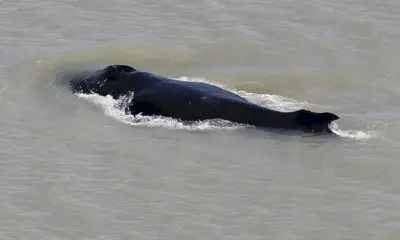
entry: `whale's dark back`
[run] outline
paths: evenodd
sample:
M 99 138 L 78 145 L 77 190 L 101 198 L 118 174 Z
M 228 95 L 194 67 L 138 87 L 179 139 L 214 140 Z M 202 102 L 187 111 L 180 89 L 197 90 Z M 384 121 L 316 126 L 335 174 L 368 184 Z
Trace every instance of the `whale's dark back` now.
M 306 110 L 302 110 L 291 112 L 280 112 L 249 102 L 244 98 L 234 93 L 219 87 L 206 83 L 199 82 L 181 81 L 161 76 L 146 72 L 138 71 L 130 66 L 122 65 L 111 65 L 104 69 L 78 76 L 70 82 L 71 87 L 74 92 L 95 93 L 105 96 L 110 95 L 117 98 L 134 92 L 134 96 L 128 107 L 129 111 L 133 114 L 140 113 L 144 115 L 160 115 L 180 119 L 186 121 L 193 121 L 219 118 L 239 123 L 252 125 L 265 128 L 273 128 L 296 129 L 305 131 L 326 132 L 330 132 L 328 125 L 333 121 L 340 118 L 332 113 L 316 113 Z

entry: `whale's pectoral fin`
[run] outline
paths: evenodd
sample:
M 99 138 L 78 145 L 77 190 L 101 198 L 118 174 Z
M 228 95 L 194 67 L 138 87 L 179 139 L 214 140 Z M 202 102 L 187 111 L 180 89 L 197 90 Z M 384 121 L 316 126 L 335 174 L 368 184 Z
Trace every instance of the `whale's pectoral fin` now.
M 329 124 L 334 121 L 339 119 L 340 118 L 336 115 L 332 113 L 328 112 L 321 113 L 317 113 L 302 109 L 296 112 L 297 113 L 296 122 L 305 130 L 313 132 L 332 132 L 329 128 Z

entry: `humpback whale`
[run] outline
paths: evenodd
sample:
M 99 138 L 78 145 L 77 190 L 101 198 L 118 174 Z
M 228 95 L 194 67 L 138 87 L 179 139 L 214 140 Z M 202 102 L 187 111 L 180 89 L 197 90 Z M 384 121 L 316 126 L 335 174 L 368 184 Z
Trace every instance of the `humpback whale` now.
M 206 83 L 181 81 L 139 70 L 127 65 L 111 65 L 101 69 L 77 74 L 69 80 L 69 86 L 74 93 L 96 93 L 103 96 L 111 95 L 115 99 L 133 93 L 133 97 L 126 107 L 126 112 L 133 115 L 140 114 L 148 116 L 162 116 L 174 118 L 183 121 L 194 121 L 212 119 L 222 119 L 237 123 L 252 125 L 259 128 L 298 130 L 305 132 L 326 133 L 332 133 L 328 125 L 339 118 L 336 114 L 328 112 L 317 113 L 306 109 L 302 109 L 290 112 L 283 112 L 275 110 L 253 103 L 234 93 L 219 87 Z

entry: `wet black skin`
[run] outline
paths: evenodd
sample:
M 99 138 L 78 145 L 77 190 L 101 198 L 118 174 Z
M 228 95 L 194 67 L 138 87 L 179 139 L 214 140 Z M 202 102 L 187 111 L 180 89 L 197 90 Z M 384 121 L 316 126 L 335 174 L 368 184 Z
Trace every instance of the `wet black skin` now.
M 180 81 L 137 70 L 129 66 L 123 65 L 112 65 L 100 70 L 79 74 L 70 80 L 70 86 L 73 92 L 88 93 L 96 93 L 103 96 L 110 95 L 116 98 L 133 93 L 135 94 L 126 111 L 134 115 L 139 114 L 152 116 L 157 115 L 179 119 L 183 121 L 193 121 L 211 119 L 222 119 L 238 123 L 251 125 L 262 128 L 271 128 L 297 130 L 319 133 L 332 133 L 328 126 L 333 121 L 340 118 L 331 112 L 316 113 L 303 109 L 292 112 L 279 112 L 253 103 L 227 90 L 205 83 Z

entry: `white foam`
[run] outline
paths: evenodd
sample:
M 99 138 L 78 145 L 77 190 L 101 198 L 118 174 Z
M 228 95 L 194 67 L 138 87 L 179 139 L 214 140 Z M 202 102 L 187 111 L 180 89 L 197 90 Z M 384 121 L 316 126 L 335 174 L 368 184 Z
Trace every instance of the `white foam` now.
M 369 139 L 373 136 L 372 133 L 373 132 L 365 132 L 357 130 L 343 130 L 339 128 L 338 124 L 333 122 L 329 126 L 332 131 L 333 132 L 338 135 L 344 138 L 348 138 L 358 140 L 365 140 Z
M 248 127 L 247 125 L 239 124 L 223 120 L 214 120 L 198 121 L 190 124 L 171 118 L 159 116 L 147 116 L 126 114 L 124 110 L 127 105 L 132 99 L 133 95 L 128 96 L 116 99 L 109 95 L 105 97 L 94 93 L 92 94 L 77 94 L 78 97 L 85 99 L 101 107 L 105 114 L 117 120 L 127 124 L 135 126 L 154 127 L 165 127 L 171 129 L 180 129 L 196 131 L 213 130 L 233 130 Z M 229 89 L 225 86 L 219 83 L 215 83 L 201 78 L 196 78 L 182 77 L 176 79 L 183 81 L 195 81 L 209 83 L 233 92 L 247 99 L 252 102 L 274 109 L 282 111 L 294 111 L 308 106 L 308 102 L 301 102 L 281 96 L 276 95 L 252 93 L 243 91 L 237 91 L 233 89 Z M 370 138 L 372 134 L 356 130 L 341 130 L 336 123 L 332 123 L 330 127 L 333 132 L 342 137 L 358 140 L 365 140 Z

